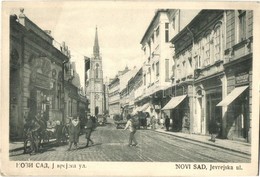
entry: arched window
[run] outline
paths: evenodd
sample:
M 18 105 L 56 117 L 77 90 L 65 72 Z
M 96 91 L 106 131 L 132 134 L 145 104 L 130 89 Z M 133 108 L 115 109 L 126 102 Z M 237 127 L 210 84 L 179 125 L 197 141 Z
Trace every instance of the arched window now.
M 95 69 L 95 78 L 96 78 L 100 77 L 98 76 L 99 70 L 99 64 L 97 62 Z
M 222 42 L 221 35 L 221 23 L 219 23 L 215 26 L 214 33 L 214 61 L 216 61 L 220 60 L 221 56 L 221 40 Z

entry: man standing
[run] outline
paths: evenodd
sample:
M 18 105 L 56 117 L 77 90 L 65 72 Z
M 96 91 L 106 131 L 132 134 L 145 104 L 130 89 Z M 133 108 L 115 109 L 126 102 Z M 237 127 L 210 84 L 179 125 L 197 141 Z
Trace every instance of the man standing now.
M 75 116 L 74 116 L 70 123 L 69 128 L 69 139 L 70 143 L 69 146 L 68 151 L 71 150 L 72 145 L 73 143 L 76 148 L 77 150 L 78 148 L 77 144 L 79 140 L 80 127 L 79 118 L 78 118 Z
M 169 115 L 165 115 L 165 123 L 166 131 L 169 131 L 170 121 L 170 120 L 168 116 Z
M 129 141 L 128 146 L 136 146 L 138 144 L 135 137 L 136 129 L 135 125 L 134 127 L 133 119 L 129 114 L 127 117 L 127 123 L 124 129 L 125 130 L 129 128 L 130 132 Z M 131 143 L 134 142 L 134 144 Z
M 86 147 L 90 146 L 89 145 L 89 140 L 93 146 L 94 142 L 90 139 L 92 131 L 93 131 L 94 125 L 93 121 L 92 120 L 90 115 L 88 113 L 87 118 L 87 122 L 85 126 L 86 132 L 86 136 L 87 142 Z

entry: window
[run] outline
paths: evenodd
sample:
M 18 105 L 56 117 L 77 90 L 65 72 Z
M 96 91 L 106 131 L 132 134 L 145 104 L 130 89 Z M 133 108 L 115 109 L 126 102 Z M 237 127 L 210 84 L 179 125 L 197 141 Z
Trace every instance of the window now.
M 99 72 L 99 64 L 97 62 L 95 70 L 95 78 L 96 78 L 100 77 L 98 76 Z
M 172 21 L 172 26 L 175 31 L 176 26 L 175 25 L 175 16 Z
M 72 104 L 70 99 L 68 102 L 68 115 L 71 116 L 72 116 Z
M 169 59 L 165 59 L 165 82 L 169 82 Z
M 239 42 L 245 40 L 246 38 L 246 11 L 239 10 Z
M 61 107 L 61 92 L 62 90 L 60 82 L 58 85 L 58 96 L 57 94 L 58 100 L 58 109 L 62 108 Z
M 169 23 L 165 23 L 165 42 L 169 42 Z
M 214 59 L 215 61 L 220 60 L 220 53 L 221 47 L 220 49 L 221 45 L 221 39 L 220 26 L 219 26 L 215 29 L 214 44 Z
M 200 56 L 196 56 L 195 55 L 194 60 L 196 63 L 196 69 L 202 68 L 201 67 L 201 60 Z
M 158 78 L 159 74 L 159 62 L 157 62 L 156 65 L 156 75 Z
M 183 64 L 182 73 L 182 78 L 186 77 L 186 69 L 187 71 L 186 65 L 186 61 L 183 61 L 182 64 Z
M 205 49 L 204 64 L 204 66 L 208 66 L 210 63 L 210 34 L 209 34 L 206 36 Z

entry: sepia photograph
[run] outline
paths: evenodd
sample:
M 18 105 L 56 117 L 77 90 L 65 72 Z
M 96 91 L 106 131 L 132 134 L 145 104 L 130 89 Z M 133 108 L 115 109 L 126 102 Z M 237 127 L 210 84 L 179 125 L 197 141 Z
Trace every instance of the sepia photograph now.
M 3 111 L 1 118 L 1 175 L 6 176 L 12 175 L 115 176 L 256 176 L 259 172 L 259 65 L 258 57 L 259 33 L 259 2 L 185 2 L 121 1 L 36 1 L 2 2 L 2 49 L 1 72 L 1 107 Z

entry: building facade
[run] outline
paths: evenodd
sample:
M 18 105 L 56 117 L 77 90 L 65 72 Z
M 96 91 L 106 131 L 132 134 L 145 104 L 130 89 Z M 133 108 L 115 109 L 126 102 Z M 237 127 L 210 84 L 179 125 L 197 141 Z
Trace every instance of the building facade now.
M 217 105 L 222 107 L 223 114 L 222 118 L 223 122 L 223 136 L 229 139 L 240 140 L 244 141 L 251 142 L 251 136 L 252 104 L 252 71 L 253 49 L 253 11 L 249 10 L 225 10 L 226 22 L 226 31 L 225 29 L 226 36 L 224 41 L 225 43 L 224 53 L 225 57 L 224 64 L 224 68 L 226 81 L 224 86 L 225 88 L 225 94 L 222 101 Z
M 114 77 L 116 78 L 111 79 L 109 84 L 108 85 L 108 96 L 109 110 L 109 114 L 113 116 L 113 115 L 120 114 L 121 114 L 121 107 L 122 101 L 120 101 L 120 94 L 122 86 L 122 80 L 120 84 L 120 79 L 122 79 L 122 75 L 123 75 L 129 71 L 129 69 L 127 66 L 124 70 L 120 71 L 118 71 L 118 74 Z
M 109 114 L 113 116 L 113 115 L 118 114 L 120 114 L 120 96 L 119 89 L 120 91 L 119 83 L 120 85 L 119 80 L 119 79 L 120 78 L 116 77 L 110 82 L 109 87 Z
M 174 53 L 174 49 L 170 39 L 176 35 L 198 12 L 197 10 L 192 11 L 188 11 L 176 9 L 160 9 L 156 11 L 156 12 L 141 41 L 142 49 L 144 53 L 143 78 L 143 89 L 142 97 L 137 99 L 137 105 L 139 105 L 138 111 L 146 111 L 151 114 L 157 118 L 160 118 L 162 114 L 161 110 L 164 105 L 168 102 L 172 93 L 166 94 L 165 89 L 172 86 L 172 78 L 175 72 L 175 65 L 172 56 Z
M 81 88 L 79 77 L 78 73 L 76 71 L 75 62 L 69 62 L 65 64 L 64 69 L 64 89 L 65 93 L 64 102 L 65 106 L 64 115 L 65 118 L 70 118 L 74 116 L 79 116 L 80 119 L 83 119 L 85 116 L 85 112 L 87 109 L 87 104 L 86 97 Z
M 224 71 L 223 67 L 224 55 L 223 51 L 224 27 L 225 24 L 223 14 L 224 16 L 224 11 L 220 10 L 212 11 L 214 10 L 202 10 L 173 40 L 175 47 L 175 51 L 176 71 L 174 84 L 177 91 L 183 89 L 183 94 L 187 94 L 186 103 L 186 107 L 183 107 L 180 116 L 179 121 L 182 126 L 181 130 L 185 129 L 184 128 L 185 121 L 188 121 L 189 127 L 189 132 L 203 134 L 209 134 L 209 122 L 214 120 L 221 123 L 222 115 L 222 110 L 216 106 L 222 98 L 222 82 L 224 82 Z M 185 38 L 186 35 L 185 43 L 182 42 L 182 38 Z M 183 88 L 179 87 L 183 85 Z
M 177 101 L 177 97 L 181 100 L 177 105 L 172 103 L 175 107 L 168 105 L 170 109 L 178 114 L 172 113 L 172 117 L 177 117 L 178 120 L 173 120 L 173 129 L 177 131 L 186 131 L 185 124 L 187 122 L 188 133 L 209 134 L 209 125 L 211 121 L 219 122 L 220 127 L 219 137 L 250 142 L 251 119 L 252 79 L 252 55 L 253 35 L 252 30 L 253 16 L 252 11 L 230 10 L 202 10 L 190 23 L 171 40 L 175 48 L 174 60 L 175 64 L 175 74 L 173 78 L 173 85 L 169 92 L 174 96 L 170 102 Z
M 87 76 L 86 75 L 90 77 L 86 79 L 86 84 L 85 82 L 86 87 L 86 91 L 89 102 L 89 110 L 92 115 L 94 115 L 103 114 L 105 110 L 104 109 L 104 100 L 105 96 L 104 94 L 103 75 L 102 58 L 100 52 L 99 44 L 98 40 L 98 36 L 97 27 L 96 29 L 95 38 L 93 50 L 93 57 L 89 59 L 85 60 L 85 65 L 88 65 L 87 70 L 85 70 L 85 77 Z
M 21 13 L 18 18 L 15 14 L 10 16 L 10 139 L 23 137 L 23 126 L 26 119 L 32 119 L 38 114 L 47 121 L 56 119 L 62 121 L 63 119 L 64 100 L 63 83 L 63 62 L 69 61 L 69 51 L 61 46 L 59 49 L 53 46 L 53 37 L 48 33 L 41 29 L 28 18 L 25 16 L 23 8 L 21 9 Z

